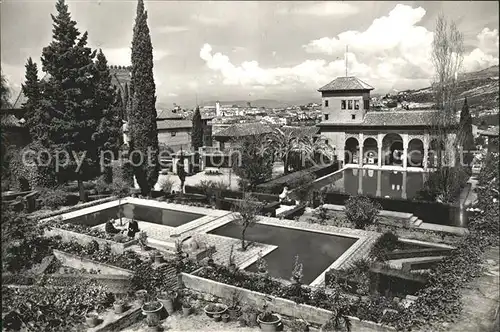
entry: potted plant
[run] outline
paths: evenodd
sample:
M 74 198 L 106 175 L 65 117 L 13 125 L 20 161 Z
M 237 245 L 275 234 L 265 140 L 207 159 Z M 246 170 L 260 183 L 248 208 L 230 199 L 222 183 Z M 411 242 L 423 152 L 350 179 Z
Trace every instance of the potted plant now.
M 257 320 L 260 326 L 261 330 L 269 332 L 272 332 L 277 331 L 278 327 L 282 324 L 281 321 L 281 316 L 275 313 L 273 313 L 269 310 L 267 305 L 265 305 L 264 308 L 264 312 L 258 315 Z
M 136 298 L 139 304 L 140 305 L 142 306 L 144 304 L 146 296 L 147 296 L 147 290 L 142 289 L 135 292 Z
M 167 311 L 169 315 L 172 315 L 175 311 L 175 304 L 178 297 L 178 293 L 174 290 L 168 290 L 170 291 L 160 293 L 158 296 L 158 299 L 163 305 Z
M 92 328 L 98 325 L 99 323 L 98 313 L 92 312 L 90 313 L 86 313 L 85 318 L 87 326 L 88 326 L 91 328 Z
M 182 301 L 182 306 L 183 316 L 185 317 L 189 316 L 189 315 L 191 311 L 191 304 L 189 302 L 189 298 L 187 298 Z
M 236 271 L 237 267 L 235 262 L 234 251 L 234 245 L 231 245 L 231 247 L 229 255 L 229 259 L 228 266 L 231 272 L 234 273 Z
M 244 306 L 246 307 L 242 310 L 242 314 L 239 321 L 243 323 L 243 327 L 245 325 L 251 327 L 253 327 L 257 325 L 257 319 L 258 311 L 252 307 L 248 306 Z
M 211 303 L 204 307 L 204 311 L 208 317 L 213 318 L 217 313 L 219 316 L 221 315 L 227 311 L 227 307 L 226 305 L 217 303 L 218 304 Z
M 138 236 L 138 240 L 139 244 L 140 245 L 142 250 L 147 250 L 148 237 L 146 232 L 142 231 L 140 231 Z
M 261 252 L 260 250 L 258 254 L 257 265 L 257 269 L 259 273 L 263 275 L 267 275 L 267 263 L 265 259 L 263 257 Z
M 115 314 L 120 314 L 124 312 L 125 303 L 124 299 L 116 299 L 114 303 L 113 304 Z
M 225 323 L 229 322 L 230 316 L 229 314 L 225 313 L 224 315 L 223 313 L 221 317 L 223 322 Z
M 352 324 L 344 309 L 337 309 L 332 317 L 324 324 L 320 327 L 320 332 L 335 331 L 344 330 L 348 332 L 350 332 L 352 327 Z
M 232 320 L 235 320 L 240 316 L 241 312 L 240 299 L 240 295 L 238 291 L 234 290 L 231 295 L 231 298 L 228 307 L 228 311 L 229 315 Z
M 208 254 L 208 261 L 207 259 L 208 266 L 213 267 L 215 263 L 214 262 L 213 257 L 213 253 L 211 250 Z
M 141 308 L 144 315 L 146 315 L 146 318 L 148 326 L 157 326 L 159 322 L 161 310 L 163 309 L 163 304 L 159 301 L 152 301 L 150 302 L 144 303 Z
M 216 322 L 220 322 L 221 320 L 221 314 L 214 314 L 213 316 L 213 320 Z
M 307 321 L 300 319 L 299 319 L 292 321 L 290 324 L 290 328 L 292 332 L 308 332 L 309 330 L 309 325 Z

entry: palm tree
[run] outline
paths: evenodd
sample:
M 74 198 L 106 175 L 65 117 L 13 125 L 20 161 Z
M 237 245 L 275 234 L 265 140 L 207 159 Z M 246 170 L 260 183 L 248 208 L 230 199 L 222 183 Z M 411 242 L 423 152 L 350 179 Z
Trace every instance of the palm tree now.
M 315 164 L 324 161 L 323 157 L 327 157 L 327 162 L 333 161 L 334 152 L 331 146 L 325 143 L 325 138 L 321 136 L 308 135 L 304 135 L 300 140 L 299 149 L 307 158 Z M 306 160 L 302 160 L 303 165 Z M 318 158 L 321 157 L 321 160 Z
M 283 162 L 284 166 L 284 174 L 289 174 L 289 169 L 290 157 L 292 153 L 299 151 L 300 143 L 303 137 L 301 133 L 289 127 L 281 127 L 283 128 L 276 127 L 273 131 L 269 136 L 268 140 L 268 144 L 273 148 L 275 152 L 280 158 Z

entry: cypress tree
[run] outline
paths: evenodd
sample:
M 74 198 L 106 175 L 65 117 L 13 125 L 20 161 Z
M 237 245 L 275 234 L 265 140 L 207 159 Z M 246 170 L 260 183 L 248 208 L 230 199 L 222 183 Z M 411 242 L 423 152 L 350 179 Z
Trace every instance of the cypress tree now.
M 119 115 L 122 110 L 122 98 L 120 93 L 116 91 L 112 84 L 112 79 L 105 55 L 99 49 L 95 66 L 96 72 L 96 91 L 95 98 L 96 114 L 98 117 L 98 127 L 94 137 L 97 145 L 99 154 L 104 165 L 109 165 L 110 161 L 116 159 L 120 148 L 121 122 Z
M 123 99 L 123 111 L 121 115 L 121 119 L 124 120 L 128 119 L 127 118 L 129 102 L 129 88 L 128 83 L 125 83 Z
M 472 117 L 470 113 L 467 98 L 465 98 L 463 106 L 460 114 L 460 118 L 459 133 L 458 133 L 460 145 L 461 145 L 464 151 L 470 151 L 474 150 L 475 146 L 474 139 L 472 131 Z M 464 153 L 464 162 L 467 166 L 472 162 L 473 154 L 469 152 Z
M 43 49 L 42 58 L 43 70 L 50 75 L 49 79 L 42 84 L 43 93 L 42 97 L 43 111 L 50 117 L 50 125 L 48 129 L 48 139 L 53 150 L 66 153 L 67 160 L 59 163 L 57 171 L 59 181 L 77 180 L 80 194 L 80 200 L 85 201 L 84 181 L 94 177 L 98 171 L 98 157 L 96 143 L 93 138 L 98 124 L 99 112 L 96 112 L 95 101 L 95 68 L 93 60 L 96 54 L 87 45 L 87 32 L 81 35 L 72 19 L 64 0 L 58 0 L 56 5 L 57 15 L 52 15 L 53 25 L 53 41 Z
M 153 50 L 149 28 L 147 22 L 147 13 L 144 9 L 144 5 L 143 0 L 138 0 L 137 13 L 133 33 L 131 57 L 132 67 L 132 77 L 131 84 L 133 88 L 132 105 L 129 115 L 130 149 L 130 157 L 134 165 L 134 173 L 143 195 L 149 195 L 157 181 L 160 168 L 158 160 L 159 149 L 157 131 L 155 102 L 156 104 L 155 85 L 153 75 Z
M 3 74 L 4 73 L 0 73 L 0 107 L 1 109 L 5 109 L 11 107 L 10 98 L 10 90 L 7 84 L 7 82 Z
M 27 100 L 21 107 L 26 110 L 26 125 L 30 134 L 32 142 L 46 142 L 47 134 L 47 123 L 44 118 L 40 105 L 41 94 L 40 87 L 40 82 L 38 78 L 38 71 L 36 63 L 33 62 L 31 57 L 29 57 L 25 66 L 26 70 L 25 78 L 25 82 L 22 86 L 22 91 Z
M 203 127 L 201 115 L 201 114 L 198 106 L 193 114 L 192 125 L 191 144 L 194 151 L 194 152 L 198 152 L 199 148 L 203 146 Z

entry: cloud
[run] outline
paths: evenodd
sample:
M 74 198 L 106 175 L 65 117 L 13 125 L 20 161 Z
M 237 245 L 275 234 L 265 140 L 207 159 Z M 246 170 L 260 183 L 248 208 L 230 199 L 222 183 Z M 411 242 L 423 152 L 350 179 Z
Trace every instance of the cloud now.
M 103 48 L 103 52 L 107 59 L 109 64 L 114 65 L 131 65 L 131 48 L 127 47 L 121 48 Z M 157 49 L 153 49 L 153 57 L 154 61 L 158 61 L 169 54 L 169 52 L 165 50 Z
M 490 29 L 486 27 L 477 35 L 477 38 L 479 42 L 479 48 L 484 51 L 491 54 L 495 54 L 498 55 L 499 49 L 499 34 L 497 29 L 490 30 Z
M 166 25 L 154 29 L 154 31 L 162 34 L 166 34 L 182 32 L 183 32 L 191 30 L 187 27 L 185 26 L 174 26 Z
M 206 14 L 192 14 L 191 19 L 204 25 L 213 26 L 222 26 L 227 24 L 229 20 L 222 19 L 217 17 L 205 15 Z
M 343 74 L 345 70 L 345 64 L 343 59 L 329 62 L 322 59 L 307 60 L 295 66 L 288 67 L 262 68 L 257 61 L 246 61 L 241 63 L 241 65 L 235 65 L 230 61 L 229 57 L 219 52 L 213 54 L 211 45 L 205 43 L 200 51 L 200 58 L 204 60 L 208 68 L 218 73 L 223 85 L 232 86 L 242 86 L 260 89 L 266 86 L 271 86 L 279 88 L 283 88 L 291 86 L 300 87 L 306 87 L 310 89 L 314 89 L 334 78 Z M 358 62 L 354 54 L 350 54 L 350 67 L 351 73 L 364 77 L 370 72 L 370 67 Z
M 299 15 L 322 16 L 336 17 L 343 16 L 347 16 L 355 14 L 359 12 L 359 9 L 353 5 L 344 2 L 324 1 L 326 2 L 312 3 L 306 3 L 292 2 L 288 3 L 286 8 L 281 8 L 276 12 L 281 15 L 287 15 L 292 14 Z

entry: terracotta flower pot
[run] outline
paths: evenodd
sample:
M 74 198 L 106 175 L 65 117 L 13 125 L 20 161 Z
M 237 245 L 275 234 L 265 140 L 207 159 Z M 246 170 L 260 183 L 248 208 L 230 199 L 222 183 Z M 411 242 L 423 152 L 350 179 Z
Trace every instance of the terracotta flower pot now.
M 163 261 L 163 256 L 161 254 L 157 254 L 156 256 L 155 254 L 154 260 L 155 258 L 155 263 L 157 264 L 161 264 Z
M 229 322 L 230 316 L 229 314 L 224 314 L 220 317 L 222 317 L 222 321 L 225 323 Z
M 241 307 L 239 306 L 237 306 L 233 308 L 228 308 L 228 312 L 231 320 L 237 320 L 237 319 L 241 314 Z
M 163 309 L 163 305 L 161 302 L 157 301 L 154 301 L 143 304 L 141 308 L 144 315 L 146 315 L 146 319 L 148 326 L 156 326 L 159 324 L 161 311 Z
M 281 318 L 282 317 L 277 314 L 272 314 L 272 316 L 276 319 L 272 321 L 263 321 L 262 319 L 264 315 L 265 314 L 260 314 L 257 318 L 257 322 L 258 322 L 262 331 L 271 332 L 275 332 L 281 324 Z
M 217 322 L 221 321 L 221 315 L 219 314 L 215 314 L 213 315 L 213 319 L 216 323 Z
M 210 304 L 206 306 L 205 305 L 204 311 L 208 317 L 212 318 L 216 314 L 220 316 L 220 315 L 224 314 L 227 310 L 227 306 L 223 304 Z M 210 306 L 215 306 L 215 308 L 210 308 Z
M 124 312 L 124 303 L 122 302 L 114 302 L 114 304 L 113 305 L 115 314 L 120 314 Z
M 191 306 L 184 306 L 184 304 L 182 308 L 183 314 L 184 317 L 190 316 L 189 315 L 191 311 Z
M 158 300 L 162 303 L 166 310 L 169 315 L 172 315 L 175 311 L 175 306 L 178 296 L 177 292 L 173 292 L 169 293 L 163 293 L 158 296 Z
M 91 328 L 97 326 L 99 323 L 98 315 L 96 314 L 88 314 L 85 316 L 86 324 Z

